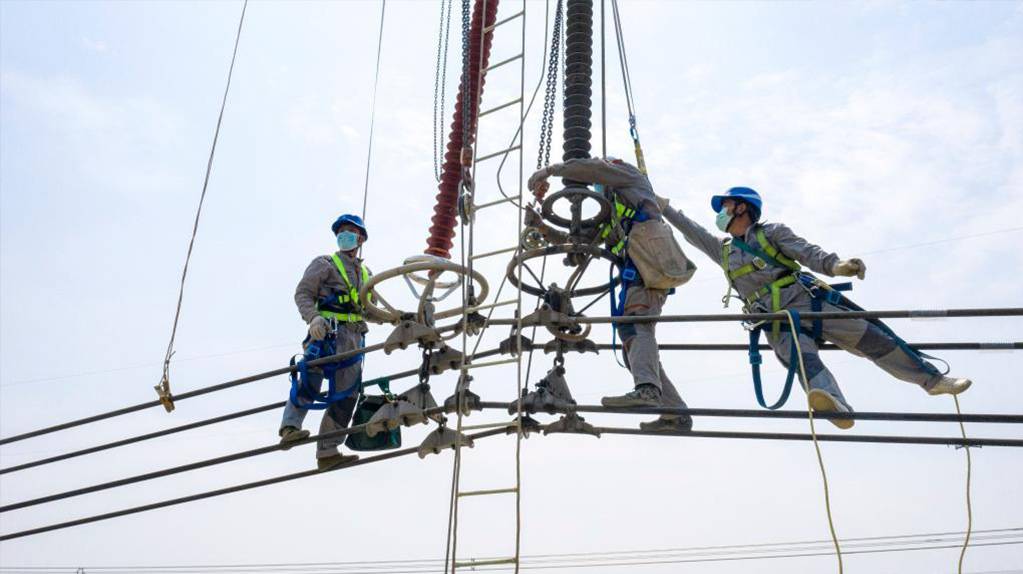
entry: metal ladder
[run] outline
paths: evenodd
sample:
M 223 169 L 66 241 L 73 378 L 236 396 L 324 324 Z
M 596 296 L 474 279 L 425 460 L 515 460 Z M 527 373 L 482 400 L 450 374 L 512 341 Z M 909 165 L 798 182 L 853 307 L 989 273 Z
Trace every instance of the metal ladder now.
M 484 35 L 500 27 L 517 22 L 521 24 L 521 41 L 519 53 L 487 66 L 484 73 L 489 75 L 500 68 L 503 73 L 516 68 L 508 65 L 518 61 L 518 97 L 478 113 L 472 168 L 473 181 L 477 183 L 476 172 L 478 164 L 501 158 L 503 163 L 512 154 L 518 155 L 518 193 L 480 204 L 474 204 L 476 192 L 475 188 L 469 207 L 472 216 L 468 218 L 466 258 L 469 266 L 481 259 L 518 252 L 522 227 L 521 209 L 524 183 L 522 146 L 525 109 L 526 0 L 522 0 L 517 11 L 482 29 Z M 521 425 L 521 408 L 514 423 L 503 422 L 474 425 L 464 425 L 462 408 L 457 408 L 457 432 L 505 427 L 516 429 L 515 458 L 515 481 L 513 486 L 476 490 L 461 490 L 462 455 L 461 440 L 455 441 L 455 447 L 449 513 L 449 535 L 444 570 L 453 574 L 457 569 L 514 564 L 515 573 L 519 571 L 521 532 L 521 472 L 520 457 L 523 432 Z M 513 555 L 495 558 L 458 560 L 459 509 L 463 499 L 504 495 L 514 495 L 515 513 L 515 534 Z M 516 221 L 516 245 L 474 255 L 473 242 L 476 215 L 491 207 L 512 206 L 519 212 Z M 518 109 L 518 131 L 508 146 L 498 151 L 478 155 L 480 126 L 481 121 L 492 114 L 506 113 Z M 514 396 L 519 396 L 523 375 L 521 342 L 513 358 L 461 365 L 458 392 L 470 372 L 482 368 L 517 363 Z M 516 305 L 516 317 L 522 318 L 522 293 L 518 290 L 515 298 L 476 308 L 480 309 Z M 462 338 L 462 357 L 470 357 L 469 338 L 464 332 Z M 493 0 L 476 0 L 485 3 Z

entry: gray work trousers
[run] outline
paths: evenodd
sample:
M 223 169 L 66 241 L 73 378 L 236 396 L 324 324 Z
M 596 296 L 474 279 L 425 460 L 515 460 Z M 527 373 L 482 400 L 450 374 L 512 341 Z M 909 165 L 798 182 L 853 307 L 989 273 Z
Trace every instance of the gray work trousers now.
M 615 325 L 621 338 L 627 366 L 632 374 L 635 385 L 651 384 L 660 389 L 662 397 L 662 406 L 686 408 L 686 404 L 667 375 L 660 361 L 656 337 L 656 323 L 634 323 Z M 660 316 L 667 297 L 667 290 L 649 289 L 642 285 L 630 285 L 626 293 L 623 312 L 623 316 Z
M 864 319 L 841 319 L 822 321 L 822 338 L 855 355 L 867 358 L 879 367 L 898 379 L 918 385 L 925 389 L 931 389 L 942 377 L 935 365 L 906 353 L 890 335 L 874 324 Z M 837 398 L 852 411 L 834 377 L 820 359 L 817 343 L 810 337 L 802 332 L 798 338 L 809 383 L 808 388 L 824 390 Z M 791 335 L 787 321 L 782 321 L 779 328 L 779 337 L 773 336 L 770 325 L 765 326 L 769 343 L 781 363 L 787 367 L 790 363 Z M 811 312 L 811 296 L 799 286 L 793 285 L 785 289 L 795 289 L 800 292 L 786 308 L 801 312 Z M 840 312 L 844 310 L 824 302 L 822 306 L 822 312 Z M 806 331 L 812 331 L 813 320 L 801 320 L 801 327 Z M 803 375 L 797 370 L 801 380 Z
M 331 404 L 325 410 L 320 423 L 318 434 L 345 429 L 351 421 L 358 397 L 357 390 L 345 399 Z M 335 392 L 342 392 L 360 383 L 362 372 L 362 361 L 337 371 L 335 377 Z M 286 404 L 282 417 L 281 428 L 288 426 L 301 428 L 309 409 L 297 406 L 289 399 Z M 361 341 L 362 335 L 343 327 L 337 332 L 337 352 L 340 353 L 358 348 Z M 324 458 L 339 454 L 338 447 L 345 441 L 346 435 L 317 441 L 316 458 Z M 319 392 L 324 378 L 322 370 L 312 367 L 308 372 L 310 384 Z M 299 397 L 300 404 L 309 405 L 309 401 Z

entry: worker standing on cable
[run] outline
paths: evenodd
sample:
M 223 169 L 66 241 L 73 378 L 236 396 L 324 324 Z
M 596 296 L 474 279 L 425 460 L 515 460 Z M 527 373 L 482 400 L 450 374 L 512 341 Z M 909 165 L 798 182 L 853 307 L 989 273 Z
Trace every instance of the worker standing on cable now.
M 308 333 L 303 343 L 306 359 L 342 353 L 362 348 L 368 328 L 362 314 L 363 306 L 359 298 L 359 290 L 369 279 L 370 273 L 358 256 L 359 247 L 368 239 L 367 229 L 359 216 L 344 213 L 330 227 L 337 239 L 338 251 L 328 256 L 319 256 L 310 263 L 296 289 L 294 299 L 301 317 L 308 325 Z M 333 379 L 332 391 L 326 396 L 329 402 L 321 421 L 319 434 L 345 429 L 350 423 L 360 390 L 362 373 L 362 354 L 336 363 L 309 368 L 297 392 L 295 384 L 285 408 L 279 432 L 281 443 L 287 447 L 308 437 L 310 432 L 301 428 L 307 412 L 315 404 L 325 377 Z M 316 453 L 317 466 L 322 471 L 359 460 L 357 455 L 342 455 L 338 448 L 345 440 L 344 435 L 318 441 Z
M 528 186 L 538 200 L 542 200 L 549 187 L 547 179 L 554 176 L 592 184 L 612 200 L 611 221 L 596 229 L 598 236 L 616 256 L 622 257 L 622 298 L 614 314 L 632 317 L 660 315 L 669 292 L 690 279 L 696 267 L 687 260 L 665 224 L 648 177 L 636 167 L 615 158 L 586 158 L 569 160 L 540 169 L 529 178 Z M 632 374 L 635 389 L 623 395 L 603 398 L 602 405 L 610 407 L 643 407 L 660 406 L 685 408 L 686 404 L 661 365 L 656 338 L 656 323 L 616 323 L 615 327 L 621 337 L 627 366 Z M 683 432 L 692 429 L 692 420 L 690 416 L 664 415 L 653 421 L 640 424 L 646 431 Z M 527 210 L 526 224 L 536 228 L 552 243 L 567 243 L 567 235 L 547 226 L 535 211 Z
M 723 268 L 729 287 L 725 306 L 734 288 L 743 301 L 747 312 L 812 311 L 839 312 L 859 309 L 833 288 L 800 269 L 800 264 L 825 275 L 865 278 L 866 265 L 858 258 L 843 260 L 800 237 L 782 223 L 760 223 L 763 203 L 755 189 L 736 187 L 711 199 L 718 229 L 730 235 L 725 238 L 717 237 L 660 198 L 659 202 L 666 219 L 682 232 L 686 240 Z M 852 412 L 834 377 L 819 358 L 817 340 L 826 340 L 853 354 L 867 358 L 896 378 L 919 385 L 931 395 L 957 394 L 969 388 L 971 380 L 946 376 L 880 321 L 860 319 L 802 321 L 798 340 L 806 370 L 809 403 L 817 412 Z M 772 323 L 767 340 L 780 361 L 788 368 L 794 368 L 792 335 L 782 321 Z M 839 429 L 853 427 L 854 419 L 830 419 Z

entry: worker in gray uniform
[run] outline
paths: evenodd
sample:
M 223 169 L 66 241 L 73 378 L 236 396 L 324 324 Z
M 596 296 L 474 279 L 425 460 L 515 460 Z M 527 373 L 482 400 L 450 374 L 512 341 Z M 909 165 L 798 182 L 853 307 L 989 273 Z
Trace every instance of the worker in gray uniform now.
M 814 298 L 826 285 L 800 270 L 799 263 L 823 275 L 865 278 L 866 266 L 861 259 L 842 259 L 795 234 L 789 227 L 779 223 L 760 223 L 763 202 L 755 190 L 745 187 L 734 187 L 724 194 L 712 196 L 711 206 L 716 213 L 716 227 L 730 236 L 720 239 L 670 205 L 666 199 L 658 198 L 665 218 L 683 234 L 685 239 L 722 267 L 725 272 L 729 286 L 726 302 L 734 289 L 745 303 L 746 312 L 779 312 L 787 309 L 802 312 L 814 311 Z M 932 395 L 961 393 L 973 383 L 968 379 L 943 376 L 935 366 L 909 347 L 882 323 L 861 319 L 820 320 L 817 327 L 820 337 L 855 355 L 867 358 L 896 378 L 919 385 Z M 852 411 L 834 377 L 819 358 L 817 343 L 807 332 L 814 328 L 812 321 L 803 319 L 798 340 L 806 370 L 809 403 L 815 411 L 847 413 Z M 785 321 L 773 322 L 767 340 L 780 361 L 789 369 L 791 364 L 792 335 Z M 820 311 L 831 312 L 849 311 L 844 307 L 818 300 Z M 841 429 L 853 427 L 854 419 L 833 418 L 832 422 Z
M 369 235 L 360 216 L 345 214 L 337 218 L 331 228 L 337 239 L 338 251 L 328 256 L 319 256 L 310 263 L 296 289 L 294 299 L 302 318 L 308 325 L 308 334 L 303 343 L 305 351 L 332 335 L 337 354 L 362 348 L 368 328 L 362 314 L 363 306 L 359 299 L 359 291 L 371 275 L 358 255 L 359 248 Z M 362 374 L 362 355 L 336 363 L 334 392 L 340 399 L 329 403 L 321 420 L 319 434 L 345 429 L 349 425 L 359 396 Z M 307 371 L 309 393 L 298 395 L 294 392 L 286 403 L 279 432 L 280 442 L 286 449 L 309 436 L 309 431 L 302 429 L 302 423 L 313 401 L 309 396 L 319 394 L 324 377 L 323 369 L 312 367 Z M 338 447 L 345 441 L 345 435 L 317 441 L 316 457 L 318 469 L 325 470 L 359 460 L 357 455 L 342 455 Z
M 569 160 L 563 163 L 552 164 L 535 172 L 529 179 L 528 186 L 538 200 L 543 199 L 549 187 L 548 178 L 554 176 L 595 185 L 599 191 L 603 188 L 609 191 L 614 200 L 611 223 L 598 230 L 600 237 L 614 254 L 628 258 L 626 239 L 634 222 L 651 220 L 660 222 L 662 218 L 656 196 L 646 175 L 636 167 L 616 159 L 585 158 Z M 621 396 L 603 397 L 602 404 L 609 407 L 643 407 L 658 406 L 687 408 L 660 361 L 656 337 L 656 323 L 614 324 L 621 338 L 627 366 L 632 374 L 635 389 Z M 623 306 L 623 316 L 660 316 L 669 290 L 649 288 L 638 273 L 628 285 Z M 693 428 L 690 415 L 663 415 L 654 421 L 641 423 L 642 430 L 664 432 L 684 432 Z M 568 235 L 546 226 L 535 211 L 527 210 L 526 224 L 536 228 L 552 243 L 566 243 Z

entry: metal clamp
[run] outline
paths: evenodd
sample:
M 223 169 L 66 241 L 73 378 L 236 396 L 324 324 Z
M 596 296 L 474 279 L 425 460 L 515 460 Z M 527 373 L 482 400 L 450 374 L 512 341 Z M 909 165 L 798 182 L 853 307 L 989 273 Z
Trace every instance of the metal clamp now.
M 396 349 L 405 349 L 414 343 L 425 348 L 432 348 L 441 342 L 442 338 L 437 330 L 412 320 L 405 320 L 398 324 L 385 341 L 383 349 L 385 353 L 389 355 Z

